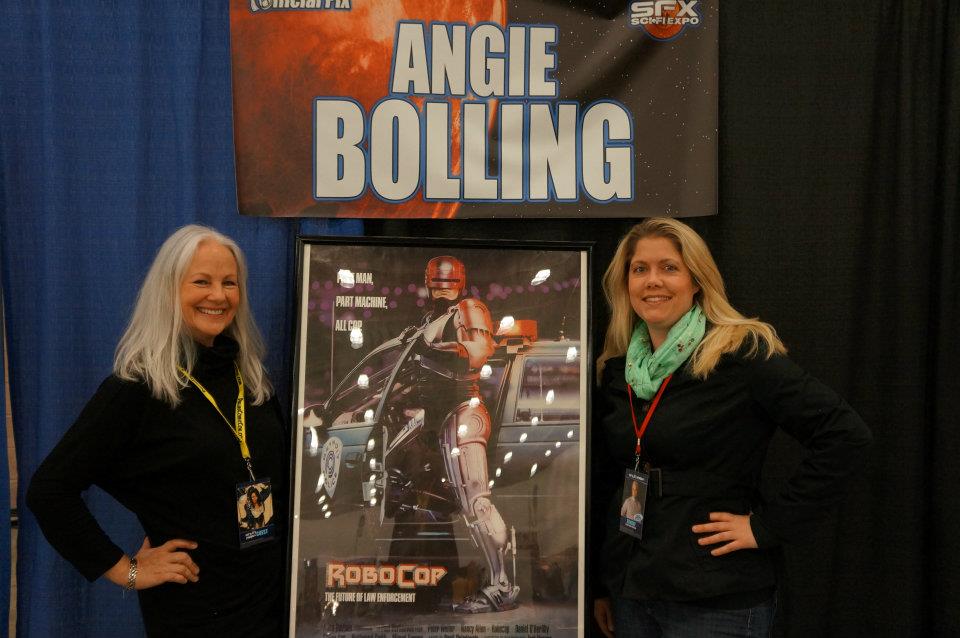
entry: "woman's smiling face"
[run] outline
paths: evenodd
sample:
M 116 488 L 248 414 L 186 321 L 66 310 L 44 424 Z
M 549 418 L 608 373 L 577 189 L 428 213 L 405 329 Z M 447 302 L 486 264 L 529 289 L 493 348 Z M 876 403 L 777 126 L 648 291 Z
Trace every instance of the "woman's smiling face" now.
M 645 237 L 637 241 L 628 269 L 628 291 L 632 308 L 647 325 L 654 349 L 664 341 L 671 327 L 692 308 L 694 295 L 700 290 L 675 245 L 670 239 L 662 237 Z
M 211 240 L 206 240 L 200 243 L 180 285 L 180 301 L 183 320 L 195 341 L 206 346 L 212 346 L 214 339 L 233 322 L 240 299 L 237 263 L 230 248 Z

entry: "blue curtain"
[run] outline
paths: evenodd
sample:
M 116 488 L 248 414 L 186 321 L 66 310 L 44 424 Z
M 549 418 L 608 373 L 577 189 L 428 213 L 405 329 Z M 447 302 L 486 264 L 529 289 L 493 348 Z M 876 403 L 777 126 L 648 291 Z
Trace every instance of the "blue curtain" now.
M 59 439 L 110 369 L 113 349 L 129 315 L 138 286 L 160 242 L 176 228 L 190 222 L 208 223 L 236 239 L 247 252 L 251 266 L 250 299 L 270 350 L 267 362 L 283 399 L 289 388 L 295 234 L 360 234 L 364 227 L 357 221 L 313 221 L 241 218 L 237 213 L 233 150 L 228 11 L 227 2 L 61 2 L 6 3 L 0 13 L 0 88 L 0 142 L 3 208 L 0 220 L 0 249 L 20 477 L 21 497 L 36 466 Z M 125 637 L 143 635 L 135 596 L 122 597 L 117 587 L 103 581 L 89 584 L 48 546 L 29 511 L 22 507 L 19 540 L 18 637 Z M 132 552 L 143 536 L 134 518 L 95 489 L 87 497 L 92 511 L 115 541 Z M 7 587 L 7 578 L 0 573 L 0 587 Z

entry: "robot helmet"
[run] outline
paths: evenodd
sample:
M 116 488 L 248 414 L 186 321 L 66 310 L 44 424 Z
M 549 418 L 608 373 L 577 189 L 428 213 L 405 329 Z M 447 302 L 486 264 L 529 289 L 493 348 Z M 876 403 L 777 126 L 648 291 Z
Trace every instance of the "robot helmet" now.
M 452 256 L 438 256 L 429 261 L 425 270 L 425 283 L 428 289 L 455 289 L 462 292 L 466 285 L 466 275 L 464 263 Z

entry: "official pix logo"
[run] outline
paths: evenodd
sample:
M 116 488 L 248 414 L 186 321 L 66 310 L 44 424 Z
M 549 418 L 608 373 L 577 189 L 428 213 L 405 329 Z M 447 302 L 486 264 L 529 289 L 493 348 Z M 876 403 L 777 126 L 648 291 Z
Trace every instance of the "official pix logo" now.
M 631 26 L 641 28 L 654 39 L 663 41 L 673 39 L 681 34 L 686 27 L 696 27 L 702 22 L 702 16 L 698 10 L 699 0 L 648 0 L 644 1 L 631 2 L 629 6 L 629 22 Z
M 351 0 L 249 0 L 250 4 L 250 10 L 254 12 L 276 10 L 348 10 L 352 9 Z

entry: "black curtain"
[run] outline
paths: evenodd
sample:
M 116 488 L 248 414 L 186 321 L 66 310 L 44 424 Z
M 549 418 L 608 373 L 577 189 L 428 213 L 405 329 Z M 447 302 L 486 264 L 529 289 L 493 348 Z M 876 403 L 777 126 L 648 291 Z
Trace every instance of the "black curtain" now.
M 851 485 L 846 503 L 814 537 L 785 551 L 776 635 L 794 637 L 960 636 L 960 475 L 960 383 L 955 369 L 960 353 L 950 322 L 960 314 L 960 241 L 960 2 L 731 2 L 721 7 L 720 174 L 719 216 L 687 220 L 710 242 L 736 307 L 775 325 L 798 363 L 843 394 L 871 426 L 876 440 L 867 464 Z M 511 220 L 460 222 L 367 221 L 367 234 L 526 239 L 594 239 L 594 353 L 598 352 L 606 317 L 598 281 L 619 237 L 635 220 Z M 804 450 L 786 436 L 775 438 L 765 472 L 765 490 L 775 490 L 801 459 Z

